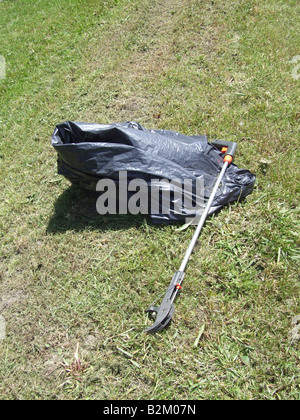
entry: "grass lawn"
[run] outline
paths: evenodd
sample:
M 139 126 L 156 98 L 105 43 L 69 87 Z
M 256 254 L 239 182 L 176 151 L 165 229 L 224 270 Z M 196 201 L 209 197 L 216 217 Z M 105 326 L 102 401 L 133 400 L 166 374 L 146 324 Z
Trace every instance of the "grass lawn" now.
M 0 214 L 0 355 L 0 399 L 196 399 L 300 399 L 299 341 L 292 331 L 299 314 L 299 170 L 300 6 L 298 0 L 109 0 L 61 0 L 17 1 L 3 0 L 0 4 L 0 167 L 1 187 Z M 235 203 L 208 220 L 188 267 L 171 326 L 159 334 L 147 335 L 142 331 L 149 322 L 144 311 L 168 286 L 173 274 L 178 268 L 194 231 L 193 226 L 181 232 L 177 226 L 153 225 L 149 219 L 141 216 L 99 216 L 89 194 L 74 187 L 57 173 L 55 152 L 49 141 L 56 124 L 66 120 L 106 123 L 134 120 L 146 127 L 176 130 L 189 135 L 206 134 L 210 140 L 217 138 L 238 142 L 236 165 L 250 170 L 257 175 L 255 190 L 243 203 Z

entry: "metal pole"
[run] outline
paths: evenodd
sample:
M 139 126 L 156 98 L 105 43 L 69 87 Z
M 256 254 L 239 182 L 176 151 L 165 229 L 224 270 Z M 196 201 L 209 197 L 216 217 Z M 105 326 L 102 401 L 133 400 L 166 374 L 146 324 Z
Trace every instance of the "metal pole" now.
M 193 250 L 195 246 L 202 229 L 205 222 L 210 209 L 217 192 L 220 184 L 223 178 L 227 168 L 229 164 L 226 160 L 223 165 L 222 169 L 215 184 L 209 199 L 203 212 L 194 234 L 181 265 L 179 269 L 179 271 L 184 272 Z

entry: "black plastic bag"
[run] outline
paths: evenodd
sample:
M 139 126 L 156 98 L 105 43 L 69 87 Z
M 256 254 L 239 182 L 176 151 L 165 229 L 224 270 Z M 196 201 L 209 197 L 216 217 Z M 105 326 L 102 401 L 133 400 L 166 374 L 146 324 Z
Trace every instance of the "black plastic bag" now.
M 143 179 L 149 187 L 149 194 L 154 180 L 161 180 L 171 181 L 175 179 L 181 181 L 190 180 L 193 186 L 192 195 L 193 209 L 198 199 L 194 192 L 197 179 L 202 179 L 204 186 L 204 201 L 208 199 L 221 169 L 223 162 L 223 155 L 218 149 L 208 142 L 206 136 L 187 136 L 176 132 L 164 130 L 148 130 L 135 122 L 117 123 L 105 125 L 73 122 L 68 121 L 57 125 L 52 137 L 52 144 L 58 154 L 58 173 L 64 176 L 73 183 L 89 190 L 96 191 L 96 186 L 99 180 L 110 179 L 118 186 L 121 171 L 126 171 L 126 177 L 128 184 L 135 179 Z M 256 177 L 249 171 L 232 164 L 227 171 L 210 210 L 210 214 L 229 203 L 245 197 L 252 192 Z M 175 209 L 174 195 L 170 194 L 170 212 L 157 211 L 153 212 L 149 206 L 149 213 L 153 221 L 159 223 L 185 222 L 188 216 L 195 216 L 197 212 L 183 211 L 179 214 Z M 127 200 L 132 193 L 128 193 Z

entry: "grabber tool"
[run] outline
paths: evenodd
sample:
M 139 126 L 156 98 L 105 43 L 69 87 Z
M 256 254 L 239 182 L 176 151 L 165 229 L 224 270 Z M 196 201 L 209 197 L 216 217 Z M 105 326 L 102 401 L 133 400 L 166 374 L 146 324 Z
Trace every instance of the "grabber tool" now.
M 178 293 L 182 287 L 181 285 L 185 275 L 185 270 L 192 253 L 205 222 L 212 204 L 225 173 L 228 167 L 232 162 L 238 145 L 234 142 L 230 142 L 221 140 L 215 140 L 211 143 L 220 150 L 221 150 L 224 155 L 223 165 L 220 173 L 217 179 L 211 194 L 200 219 L 192 239 L 179 269 L 174 275 L 162 301 L 161 306 L 154 306 L 152 305 L 145 311 L 155 317 L 155 321 L 152 326 L 149 327 L 144 331 L 150 333 L 155 333 L 165 328 L 171 321 L 174 311 L 174 301 Z

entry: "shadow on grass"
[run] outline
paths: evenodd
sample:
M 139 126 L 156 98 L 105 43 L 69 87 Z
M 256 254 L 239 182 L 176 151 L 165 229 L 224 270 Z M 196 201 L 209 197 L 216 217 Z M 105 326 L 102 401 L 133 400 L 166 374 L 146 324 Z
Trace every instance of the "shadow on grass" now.
M 145 225 L 145 221 L 150 226 L 156 228 L 167 225 L 161 224 L 154 224 L 149 215 L 133 215 L 129 214 L 123 215 L 107 215 L 103 216 L 98 213 L 96 209 L 96 201 L 100 194 L 85 190 L 75 185 L 71 185 L 68 189 L 67 188 L 57 200 L 54 206 L 54 213 L 50 219 L 46 230 L 47 234 L 61 233 L 72 230 L 78 232 L 90 229 L 99 231 L 116 230 L 124 230 Z M 239 206 L 243 206 L 247 200 L 242 199 L 238 201 Z M 221 208 L 214 213 L 215 217 L 221 210 Z
M 145 222 L 145 216 L 139 215 L 135 216 L 131 215 L 99 215 L 96 209 L 96 203 L 98 196 L 98 194 L 84 190 L 72 184 L 57 200 L 54 207 L 54 213 L 50 219 L 47 228 L 47 233 L 52 234 L 69 231 L 69 230 L 82 231 L 89 229 L 102 231 L 107 230 L 124 230 L 143 225 Z M 146 217 L 147 223 L 152 226 L 156 226 L 152 222 L 149 216 Z

